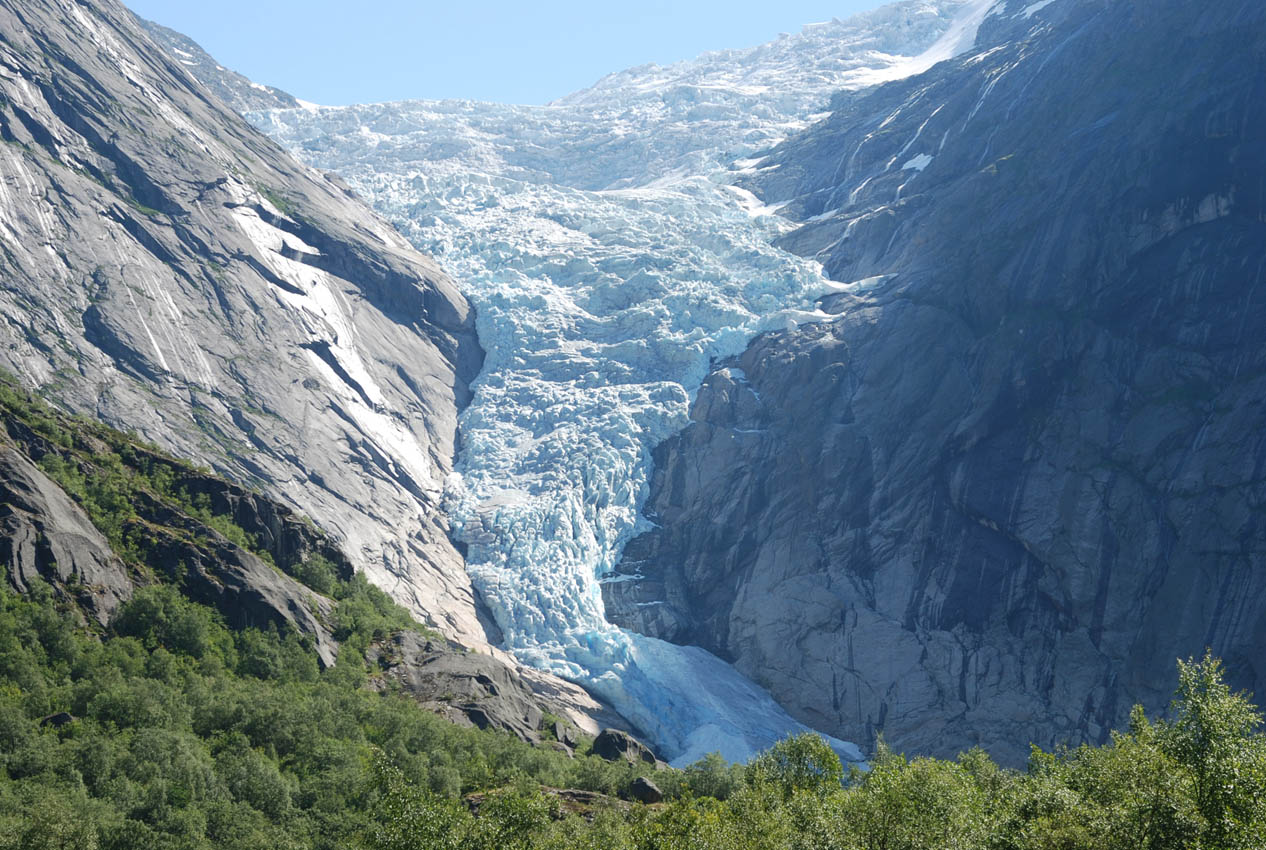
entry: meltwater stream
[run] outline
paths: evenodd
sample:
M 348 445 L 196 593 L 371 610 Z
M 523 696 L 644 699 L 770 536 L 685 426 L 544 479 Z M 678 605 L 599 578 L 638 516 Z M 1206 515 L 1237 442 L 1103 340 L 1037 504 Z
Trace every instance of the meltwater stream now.
M 314 165 L 340 172 L 421 249 L 438 257 L 477 308 L 479 338 L 488 355 L 471 404 L 461 418 L 462 451 L 446 492 L 455 535 L 468 545 L 469 573 L 504 633 L 505 647 L 525 662 L 587 686 L 654 739 L 657 748 L 680 765 L 714 751 L 742 760 L 800 726 L 762 690 L 713 655 L 624 631 L 606 622 L 599 582 L 615 565 L 626 542 L 646 526 L 639 510 L 647 492 L 652 448 L 687 424 L 689 403 L 714 358 L 738 353 L 761 331 L 815 318 L 814 300 L 834 288 L 817 265 L 770 246 L 786 224 L 729 183 L 737 169 L 760 167 L 745 159 L 811 120 L 837 89 L 921 70 L 918 56 L 941 58 L 964 47 L 990 5 L 980 0 L 913 0 L 841 23 L 820 24 L 762 47 L 706 55 L 692 62 L 632 69 L 548 107 L 521 107 L 463 102 L 422 102 L 270 112 L 250 116 L 259 126 Z M 849 759 L 862 757 L 852 744 L 834 742 Z

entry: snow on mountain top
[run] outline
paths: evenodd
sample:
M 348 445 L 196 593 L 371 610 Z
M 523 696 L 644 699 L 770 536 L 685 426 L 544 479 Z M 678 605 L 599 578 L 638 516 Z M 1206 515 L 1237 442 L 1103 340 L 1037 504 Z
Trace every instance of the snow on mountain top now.
M 846 75 L 844 88 L 859 88 L 907 77 L 924 72 L 938 63 L 954 57 L 971 49 L 974 44 L 979 27 L 989 15 L 1005 5 L 1005 0 L 970 0 L 959 6 L 951 23 L 930 47 L 918 54 L 907 58 L 895 58 L 893 62 L 885 66 L 858 69 Z
M 843 87 L 849 72 L 886 66 L 921 53 L 944 33 L 966 6 L 971 6 L 979 0 L 906 0 L 848 18 L 806 25 L 799 34 L 784 36 L 756 47 L 708 52 L 696 58 L 664 66 L 649 64 L 610 74 L 592 86 L 555 101 L 558 105 L 600 104 L 613 96 L 622 101 L 631 95 L 663 92 L 682 86 L 763 93 L 773 86 L 786 93 L 796 89 L 822 98 Z
M 255 114 L 262 128 L 300 151 L 312 164 L 337 170 L 347 165 L 352 150 L 401 163 L 410 162 L 429 172 L 450 166 L 538 182 L 549 181 L 587 189 L 621 188 L 716 172 L 735 160 L 763 151 L 820 117 L 834 92 L 913 74 L 968 47 L 983 16 L 980 0 L 908 0 L 845 20 L 807 27 L 801 32 L 751 49 L 717 51 L 667 66 L 645 65 L 606 76 L 591 87 L 544 106 L 506 105 L 457 100 L 423 101 L 322 108 L 320 121 L 293 120 L 287 112 Z

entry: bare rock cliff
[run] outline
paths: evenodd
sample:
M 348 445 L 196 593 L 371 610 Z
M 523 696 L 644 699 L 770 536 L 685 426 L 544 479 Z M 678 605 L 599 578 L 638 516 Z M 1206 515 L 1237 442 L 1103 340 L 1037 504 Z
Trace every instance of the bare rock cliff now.
M 1214 649 L 1239 686 L 1266 693 L 1266 82 L 1266 7 L 1256 0 L 1201 3 L 1184 0 L 1005 3 L 984 24 L 976 50 L 920 76 L 835 100 L 833 115 L 760 162 L 751 188 L 804 223 L 784 244 L 821 261 L 842 290 L 821 303 L 835 318 L 759 338 L 741 357 L 719 364 L 698 395 L 689 429 L 659 447 L 648 513 L 658 527 L 628 545 L 622 570 L 633 580 L 605 584 L 609 615 L 629 628 L 711 649 L 766 686 L 801 721 L 849 740 L 870 741 L 879 730 L 900 750 L 947 755 L 979 743 L 1010 763 L 1023 762 L 1029 743 L 1101 741 L 1136 702 L 1162 710 L 1171 691 L 1175 658 Z
M 460 554 L 449 543 L 437 500 L 454 453 L 457 412 L 482 361 L 469 306 L 448 278 L 332 178 L 303 167 L 251 128 L 152 42 L 129 11 L 113 0 L 0 0 L 0 365 L 51 398 L 264 491 L 310 516 L 339 539 L 357 567 L 446 634 L 472 645 L 486 640 Z

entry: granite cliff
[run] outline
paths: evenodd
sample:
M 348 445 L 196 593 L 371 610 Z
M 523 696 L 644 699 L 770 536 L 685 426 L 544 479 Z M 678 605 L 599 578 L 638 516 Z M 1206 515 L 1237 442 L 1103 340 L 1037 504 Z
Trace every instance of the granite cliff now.
M 60 404 L 145 438 L 300 508 L 340 539 L 356 566 L 435 626 L 471 644 L 486 640 L 461 557 L 449 542 L 436 499 L 453 455 L 457 412 L 482 361 L 470 308 L 446 275 L 355 199 L 338 180 L 300 165 L 242 121 L 153 43 L 118 2 L 0 2 L 0 348 L 0 365 Z
M 364 205 L 340 179 L 302 165 L 242 120 L 189 71 L 215 62 L 178 34 L 150 27 L 173 54 L 167 55 L 128 10 L 113 0 L 4 2 L 0 11 L 0 366 L 56 404 L 130 433 L 314 520 L 354 567 L 448 640 L 495 655 L 493 665 L 588 731 L 623 724 L 579 687 L 519 665 L 490 646 L 491 633 L 438 503 L 444 478 L 453 469 L 457 417 L 483 361 L 470 306 L 449 277 Z M 241 105 L 257 94 L 285 104 L 290 96 L 255 86 L 225 70 L 215 91 Z M 211 492 L 208 499 L 248 505 L 253 497 Z
M 657 526 L 626 547 L 619 581 L 604 584 L 608 615 L 630 629 L 707 647 L 761 683 L 801 722 L 855 741 L 882 733 L 900 750 L 946 755 L 978 743 L 1012 764 L 1024 760 L 1027 742 L 1102 741 L 1135 702 L 1163 709 L 1173 685 L 1173 659 L 1213 647 L 1239 686 L 1266 692 L 1266 346 L 1266 9 L 1259 2 L 1049 0 L 997 5 L 981 27 L 975 50 L 913 78 L 836 98 L 831 116 L 758 161 L 744 185 L 802 225 L 780 244 L 821 261 L 840 289 L 819 303 L 834 318 L 759 337 L 742 355 L 718 363 L 694 401 L 689 428 L 659 446 L 646 514 Z

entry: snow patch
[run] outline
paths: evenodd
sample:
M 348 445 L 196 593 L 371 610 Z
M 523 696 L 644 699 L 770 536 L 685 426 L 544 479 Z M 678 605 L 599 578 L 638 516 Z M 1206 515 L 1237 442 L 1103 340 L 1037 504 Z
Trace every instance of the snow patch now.
M 762 201 L 750 191 L 731 184 L 728 188 L 737 196 L 740 205 L 751 217 L 768 216 L 774 215 L 785 206 L 786 202 L 767 204 Z
M 902 170 L 915 170 L 921 172 L 933 161 L 933 156 L 926 154 L 920 154 L 908 160 L 902 167 Z
M 911 57 L 884 57 L 889 62 L 870 68 L 861 69 L 848 76 L 846 88 L 861 88 L 908 77 L 925 72 L 935 65 L 969 51 L 974 45 L 977 33 L 981 24 L 1004 4 L 1006 0 L 970 0 L 961 9 L 950 25 L 933 45 L 919 55 Z
M 1031 17 L 1038 12 L 1055 2 L 1055 0 L 1040 0 L 1040 2 L 1035 3 L 1025 8 L 1021 13 L 1026 19 Z
M 806 223 L 820 222 L 832 218 L 840 212 L 841 208 L 836 207 L 805 219 Z

